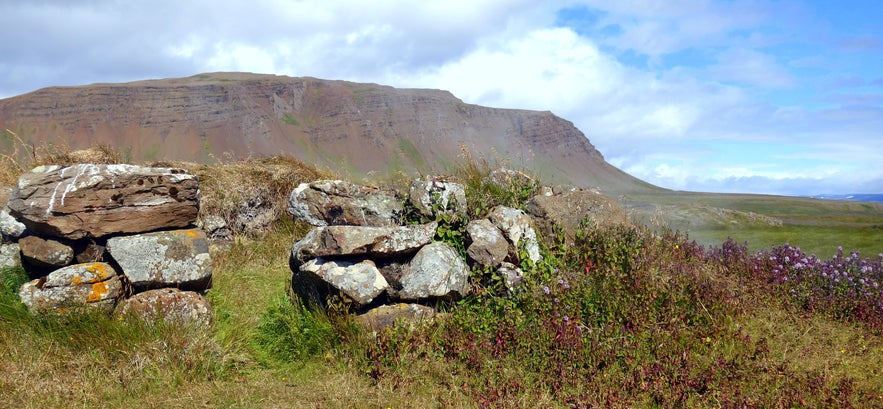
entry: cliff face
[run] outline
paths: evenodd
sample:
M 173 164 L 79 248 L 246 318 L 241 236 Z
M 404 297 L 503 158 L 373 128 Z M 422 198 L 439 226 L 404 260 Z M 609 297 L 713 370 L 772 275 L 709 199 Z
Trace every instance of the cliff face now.
M 548 112 L 488 108 L 464 103 L 448 92 L 436 90 L 397 89 L 382 85 L 239 73 L 213 73 L 178 79 L 141 81 L 130 83 L 48 88 L 0 101 L 0 129 L 8 129 L 30 144 L 59 143 L 78 150 L 99 143 L 115 147 L 133 160 L 171 159 L 201 162 L 228 155 L 238 158 L 284 154 L 354 177 L 404 172 L 409 174 L 446 172 L 457 163 L 464 148 L 475 158 L 507 162 L 511 167 L 526 169 L 552 181 L 594 187 L 614 193 L 644 189 L 648 186 L 606 163 L 601 155 L 573 124 Z M 10 148 L 12 136 L 5 132 L 0 148 Z

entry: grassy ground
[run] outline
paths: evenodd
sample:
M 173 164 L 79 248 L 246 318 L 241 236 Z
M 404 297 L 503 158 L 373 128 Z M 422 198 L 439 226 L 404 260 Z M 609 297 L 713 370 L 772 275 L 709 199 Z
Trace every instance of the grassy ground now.
M 740 242 L 746 242 L 751 250 L 769 250 L 771 246 L 787 243 L 801 247 L 808 253 L 814 253 L 821 257 L 831 257 L 841 245 L 846 250 L 856 250 L 868 257 L 883 253 L 883 204 L 825 200 L 790 197 L 755 195 L 686 193 L 682 192 L 662 192 L 651 195 L 627 197 L 623 200 L 637 219 L 685 232 L 704 245 L 719 245 L 730 236 Z M 779 221 L 772 225 L 769 220 Z
M 239 235 L 230 247 L 212 249 L 214 284 L 207 296 L 214 306 L 215 322 L 210 330 L 156 326 L 98 316 L 69 319 L 30 316 L 15 297 L 22 272 L 5 270 L 0 288 L 0 396 L 5 407 L 122 407 L 131 408 L 226 407 L 257 408 L 540 407 L 883 407 L 883 311 L 864 308 L 882 299 L 879 291 L 859 299 L 833 298 L 834 306 L 792 297 L 796 282 L 779 280 L 767 269 L 755 270 L 751 254 L 738 246 L 699 248 L 683 235 L 633 226 L 585 227 L 573 243 L 548 238 L 543 247 L 544 262 L 526 266 L 527 282 L 517 293 L 506 292 L 494 278 L 476 270 L 472 279 L 478 295 L 443 306 L 447 317 L 411 330 L 403 327 L 370 338 L 339 311 L 309 310 L 290 297 L 289 247 L 308 230 L 283 216 L 262 236 Z M 276 195 L 297 178 L 273 178 L 272 174 L 312 174 L 276 172 L 283 162 L 262 162 L 246 169 L 199 170 L 212 181 L 206 184 L 238 195 L 207 192 L 212 208 L 228 211 L 255 191 L 220 180 L 233 175 L 248 175 L 246 184 L 273 182 L 253 194 Z M 496 189 L 480 181 L 486 169 L 471 167 L 460 175 L 468 191 L 472 216 L 479 217 L 496 203 L 518 206 L 532 193 L 531 186 Z M 839 222 L 877 223 L 874 214 L 841 210 Z M 883 282 L 883 272 L 878 265 L 863 277 Z M 462 225 L 446 219 L 448 231 L 461 231 Z

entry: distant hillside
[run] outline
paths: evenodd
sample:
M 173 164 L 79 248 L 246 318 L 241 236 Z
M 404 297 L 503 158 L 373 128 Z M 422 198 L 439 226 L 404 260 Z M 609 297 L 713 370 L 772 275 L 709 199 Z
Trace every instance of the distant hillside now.
M 35 146 L 45 142 L 61 143 L 74 150 L 102 143 L 118 149 L 131 160 L 163 159 L 208 162 L 225 154 L 240 158 L 285 154 L 351 178 L 375 177 L 400 173 L 413 174 L 445 172 L 458 163 L 465 149 L 473 158 L 507 162 L 511 167 L 528 170 L 548 181 L 597 188 L 610 194 L 658 190 L 608 164 L 586 137 L 572 123 L 547 112 L 490 108 L 465 103 L 446 91 L 422 89 L 398 89 L 382 85 L 242 73 L 212 73 L 183 78 L 71 87 L 51 87 L 0 101 L 0 129 L 4 130 L 0 148 L 8 152 L 16 137 Z

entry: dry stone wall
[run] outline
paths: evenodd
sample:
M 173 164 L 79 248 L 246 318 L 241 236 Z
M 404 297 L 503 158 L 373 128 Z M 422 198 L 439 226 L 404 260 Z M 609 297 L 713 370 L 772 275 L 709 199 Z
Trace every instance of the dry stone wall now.
M 210 322 L 211 310 L 202 294 L 211 287 L 211 262 L 205 233 L 194 226 L 199 209 L 199 180 L 184 169 L 125 165 L 78 164 L 70 166 L 42 166 L 22 175 L 10 193 L 6 209 L 0 213 L 0 229 L 4 243 L 0 249 L 0 264 L 7 266 L 22 266 L 33 279 L 21 287 L 19 295 L 30 311 L 37 313 L 69 313 L 87 308 L 136 314 L 149 320 L 158 316 L 181 317 L 181 323 L 203 325 Z
M 491 208 L 486 218 L 469 220 L 464 186 L 439 177 L 415 179 L 405 194 L 334 180 L 320 180 L 302 184 L 292 191 L 287 202 L 290 215 L 315 227 L 292 245 L 289 257 L 294 292 L 309 303 L 326 304 L 332 297 L 341 297 L 369 328 L 375 331 L 400 319 L 419 320 L 432 317 L 438 300 L 457 300 L 470 294 L 470 275 L 495 271 L 509 291 L 515 291 L 525 278 L 520 266 L 541 261 L 535 222 L 547 231 L 562 226 L 569 231 L 578 220 L 610 213 L 618 217 L 620 211 L 595 192 L 572 189 L 545 189 L 528 204 L 533 216 L 521 210 L 502 206 Z M 24 304 L 35 313 L 67 313 L 89 307 L 119 314 L 133 314 L 147 320 L 166 319 L 189 325 L 210 326 L 212 309 L 203 295 L 211 286 L 213 272 L 208 243 L 223 226 L 211 229 L 212 237 L 195 225 L 199 207 L 199 180 L 183 169 L 133 166 L 83 164 L 64 167 L 56 166 L 39 167 L 23 175 L 10 192 L 7 207 L 0 212 L 0 267 L 21 265 L 34 279 L 21 287 L 19 294 Z M 457 249 L 441 240 L 439 225 L 450 228 L 450 223 L 457 223 L 465 234 Z M 493 174 L 496 183 L 536 184 L 522 174 L 502 171 Z M 423 224 L 405 224 L 407 218 L 423 220 Z M 228 240 L 229 234 L 217 234 Z
M 431 306 L 439 300 L 457 300 L 470 294 L 470 274 L 474 265 L 497 269 L 512 292 L 523 280 L 518 250 L 524 249 L 533 263 L 540 259 L 538 245 L 531 218 L 520 210 L 503 207 L 493 208 L 490 219 L 473 220 L 467 229 L 468 251 L 462 254 L 438 238 L 439 221 L 464 223 L 468 214 L 464 186 L 436 177 L 413 180 L 407 196 L 341 181 L 317 181 L 301 185 L 291 192 L 288 211 L 294 218 L 315 226 L 306 236 L 291 246 L 292 290 L 308 302 L 324 304 L 332 297 L 342 295 L 354 311 L 363 313 L 361 320 L 374 330 L 398 320 L 432 317 Z M 430 223 L 402 225 L 402 214 L 411 208 L 418 218 L 436 220 Z M 383 214 L 382 218 L 362 216 Z

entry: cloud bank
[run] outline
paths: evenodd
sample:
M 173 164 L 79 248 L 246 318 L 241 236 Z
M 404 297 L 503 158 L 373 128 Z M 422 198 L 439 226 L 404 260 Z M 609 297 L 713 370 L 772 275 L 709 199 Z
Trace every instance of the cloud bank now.
M 883 75 L 873 67 L 883 66 L 883 26 L 871 17 L 883 7 L 868 1 L 859 6 L 869 8 L 848 20 L 818 4 L 697 0 L 671 1 L 423 1 L 253 1 L 125 2 L 83 1 L 0 2 L 0 12 L 8 23 L 0 26 L 0 98 L 50 86 L 185 76 L 208 71 L 245 71 L 382 83 L 395 86 L 448 89 L 466 102 L 501 107 L 549 110 L 575 123 L 612 164 L 644 180 L 671 189 L 804 195 L 827 193 L 883 193 Z

